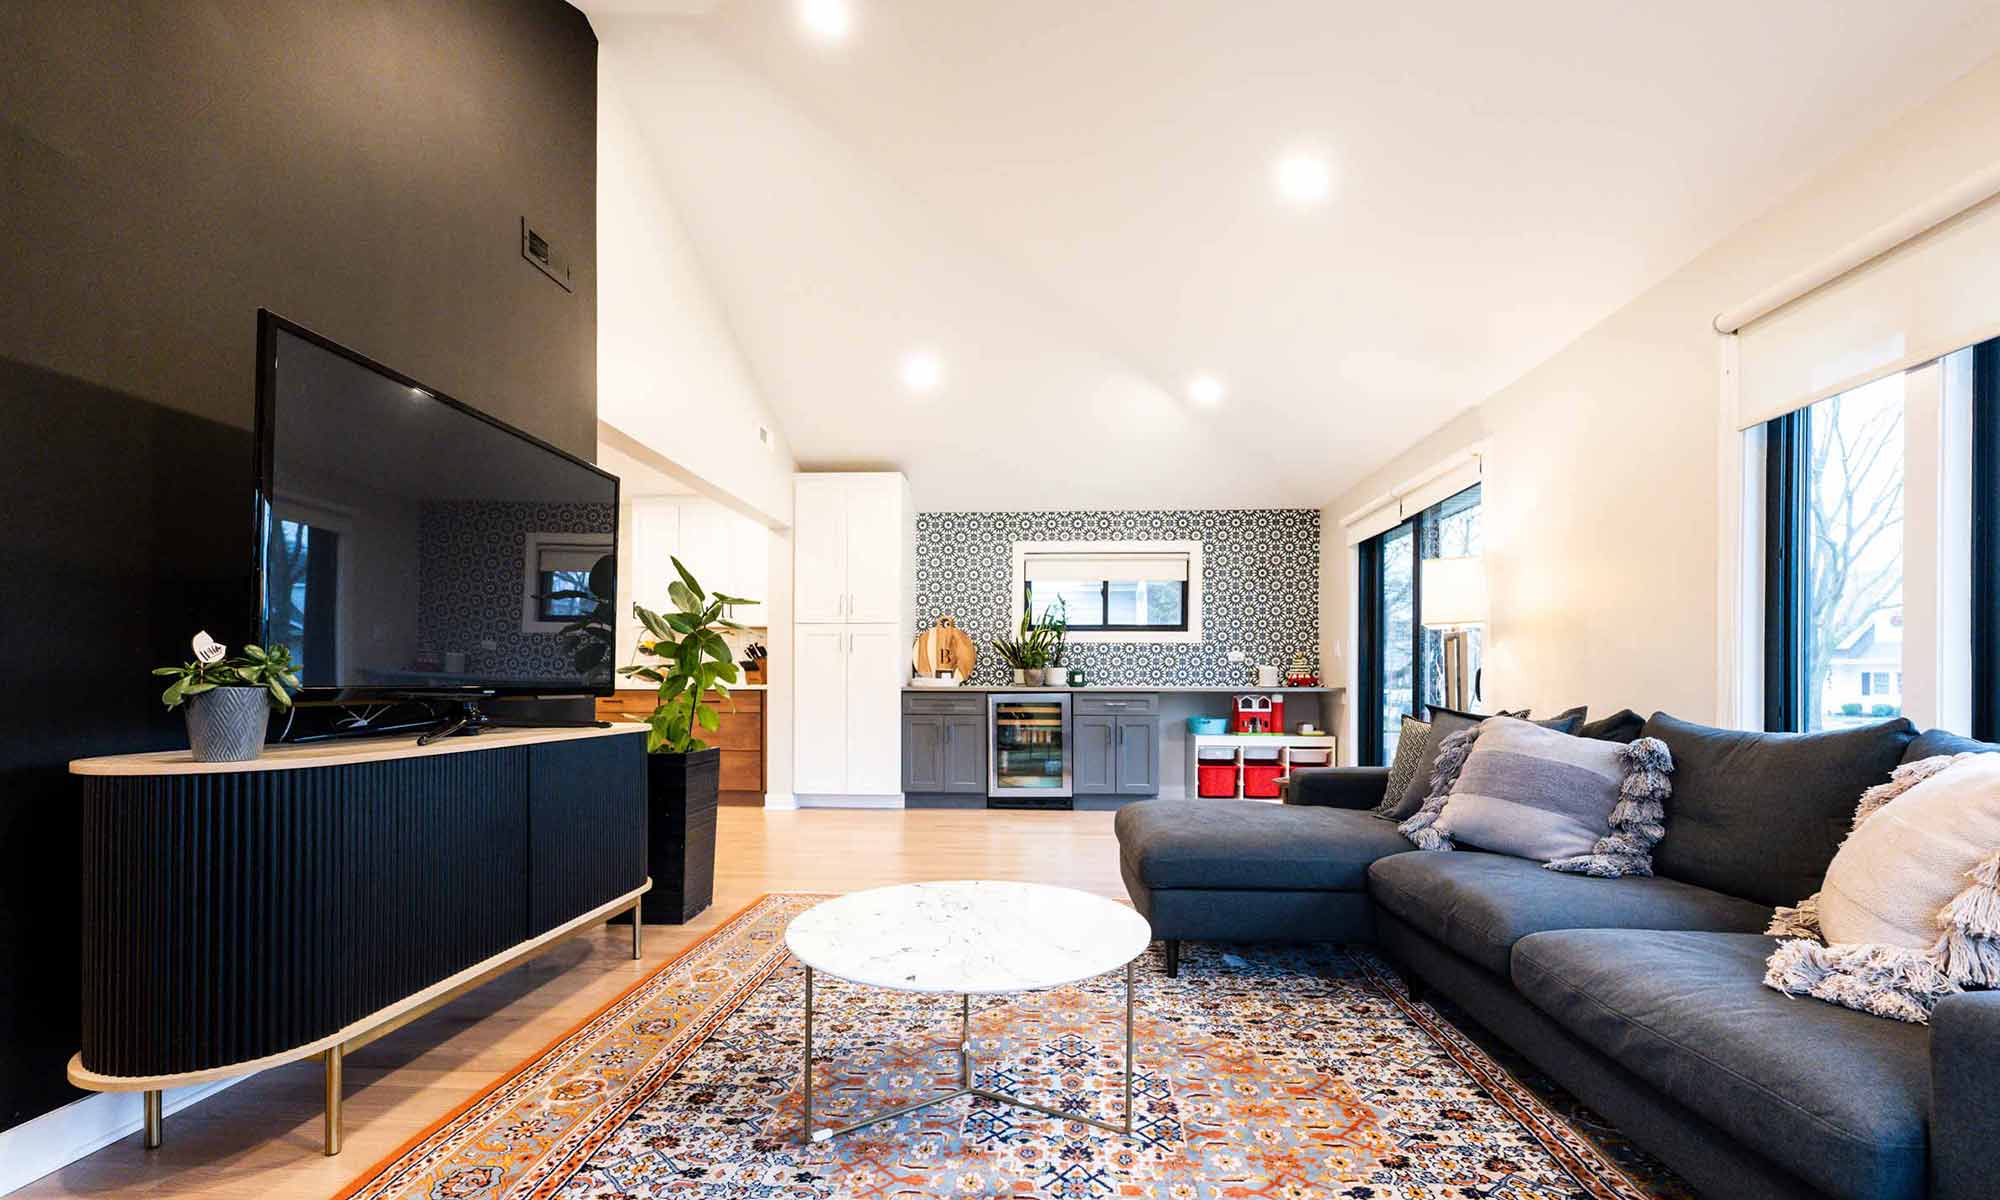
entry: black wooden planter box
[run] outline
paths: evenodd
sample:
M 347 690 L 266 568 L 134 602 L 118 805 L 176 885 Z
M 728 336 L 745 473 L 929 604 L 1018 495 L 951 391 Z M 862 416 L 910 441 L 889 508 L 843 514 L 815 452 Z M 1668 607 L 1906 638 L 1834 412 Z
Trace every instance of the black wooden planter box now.
M 720 750 L 710 749 L 684 754 L 648 754 L 649 873 L 654 885 L 643 901 L 642 910 L 647 924 L 680 924 L 692 919 L 712 904 Z

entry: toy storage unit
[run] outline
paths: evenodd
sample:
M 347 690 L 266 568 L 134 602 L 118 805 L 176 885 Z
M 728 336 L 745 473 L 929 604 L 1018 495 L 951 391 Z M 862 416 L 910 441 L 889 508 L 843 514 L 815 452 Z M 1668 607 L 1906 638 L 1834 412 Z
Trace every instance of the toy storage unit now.
M 1275 801 L 1281 799 L 1283 786 L 1294 768 L 1329 766 L 1334 762 L 1337 743 L 1333 735 L 1273 734 L 1190 734 L 1188 740 L 1189 778 L 1195 782 L 1195 794 L 1202 798 L 1243 798 Z

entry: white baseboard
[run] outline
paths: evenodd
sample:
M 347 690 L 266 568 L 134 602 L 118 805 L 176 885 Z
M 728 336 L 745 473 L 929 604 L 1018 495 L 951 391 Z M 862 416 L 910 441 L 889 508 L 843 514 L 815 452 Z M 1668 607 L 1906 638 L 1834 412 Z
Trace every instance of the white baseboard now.
M 796 796 L 789 792 L 771 792 L 766 794 L 763 807 L 773 810 L 794 810 L 799 807 Z
M 141 1092 L 93 1094 L 0 1132 L 0 1195 L 4 1195 L 84 1157 L 109 1144 L 139 1132 L 143 1125 L 143 1102 Z M 239 1082 L 245 1075 L 194 1086 L 165 1091 L 162 1112 L 170 1115 Z M 170 1123 L 165 1136 L 173 1136 Z
M 903 794 L 897 793 L 886 795 L 795 795 L 795 801 L 798 808 L 901 809 L 905 807 Z

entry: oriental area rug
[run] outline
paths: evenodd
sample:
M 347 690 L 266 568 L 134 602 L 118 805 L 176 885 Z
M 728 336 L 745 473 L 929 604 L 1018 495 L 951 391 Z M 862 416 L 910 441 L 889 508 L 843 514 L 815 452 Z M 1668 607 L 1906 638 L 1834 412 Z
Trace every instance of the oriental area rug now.
M 651 1200 L 926 1200 L 931 1197 L 1096 1200 L 1584 1198 L 1646 1200 L 1666 1194 L 1621 1161 L 1616 1142 L 1586 1137 L 1556 1102 L 1546 1102 L 1429 1005 L 1411 1001 L 1386 965 L 1362 949 L 1189 946 L 1178 980 L 1163 976 L 1157 955 L 1139 967 L 1135 1132 L 1130 1137 L 969 1096 L 814 1145 L 801 1141 L 802 970 L 783 948 L 786 923 L 825 897 L 776 893 L 762 898 L 484 1094 L 432 1128 L 341 1193 L 357 1200 Z M 1074 987 L 973 1001 L 972 1044 L 980 1087 L 1117 1121 L 1123 1104 L 1124 982 L 1118 973 Z M 958 998 L 890 993 L 821 976 L 816 980 L 815 1110 L 821 1124 L 845 1123 L 957 1085 Z

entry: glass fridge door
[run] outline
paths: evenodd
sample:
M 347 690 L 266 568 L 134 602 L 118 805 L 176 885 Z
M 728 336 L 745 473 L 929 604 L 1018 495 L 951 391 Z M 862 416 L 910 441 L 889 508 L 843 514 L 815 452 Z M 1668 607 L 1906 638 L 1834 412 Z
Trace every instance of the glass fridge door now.
M 1069 698 L 1066 694 L 1053 696 L 994 696 L 991 705 L 992 747 L 990 793 L 996 795 L 1068 797 L 1071 793 L 1068 735 Z

